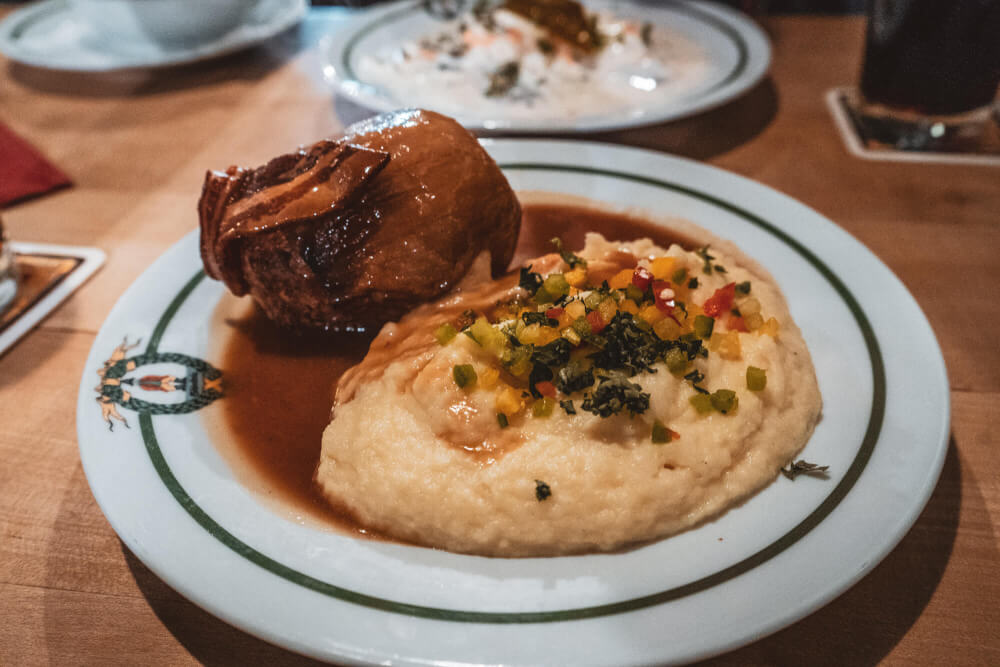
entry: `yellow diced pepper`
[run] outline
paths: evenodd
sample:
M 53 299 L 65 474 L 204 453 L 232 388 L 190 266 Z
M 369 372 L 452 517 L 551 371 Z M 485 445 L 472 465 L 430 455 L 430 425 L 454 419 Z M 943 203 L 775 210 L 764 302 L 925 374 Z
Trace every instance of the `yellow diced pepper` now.
M 496 396 L 495 403 L 496 412 L 506 414 L 508 417 L 517 413 L 524 407 L 524 401 L 521 396 L 521 392 L 508 384 L 503 384 Z
M 735 331 L 729 331 L 724 333 L 716 333 L 712 335 L 708 346 L 710 350 L 714 351 L 725 360 L 739 360 L 743 357 L 739 337 L 739 333 Z
M 484 389 L 491 389 L 496 385 L 499 380 L 499 369 L 490 366 L 478 371 L 478 386 Z
M 661 320 L 665 317 L 664 313 L 654 305 L 651 304 L 644 307 L 639 311 L 638 316 L 641 319 L 652 325 Z
M 763 317 L 758 313 L 754 313 L 749 315 L 744 315 L 744 323 L 747 329 L 752 332 L 760 329 L 764 322 Z
M 659 257 L 651 261 L 650 270 L 654 277 L 659 280 L 669 280 L 673 274 L 676 261 L 675 257 Z
M 612 289 L 623 289 L 632 283 L 632 278 L 634 271 L 633 269 L 623 269 L 614 276 L 608 281 L 609 287 Z
M 619 310 L 635 315 L 639 312 L 639 308 L 637 304 L 633 301 L 629 299 L 624 299 L 619 305 Z
M 574 320 L 585 316 L 586 312 L 586 308 L 582 301 L 578 300 L 575 300 L 566 305 L 565 312 L 568 315 Z
M 773 338 L 777 338 L 779 331 L 779 322 L 773 317 L 771 317 L 758 328 L 754 331 L 757 335 L 761 335 L 765 334 L 769 335 Z
M 618 310 L 617 305 L 613 299 L 609 298 L 600 303 L 597 310 L 601 317 L 605 323 L 610 323 L 614 317 Z
M 570 286 L 573 287 L 580 288 L 586 284 L 587 276 L 587 270 L 581 266 L 577 266 L 576 268 L 572 269 L 564 274 L 564 277 Z
M 664 317 L 653 325 L 654 331 L 658 337 L 664 340 L 673 340 L 678 338 L 681 334 L 681 327 L 671 318 Z
M 750 297 L 738 303 L 737 307 L 743 317 L 745 318 L 750 315 L 761 313 L 761 304 L 756 298 Z

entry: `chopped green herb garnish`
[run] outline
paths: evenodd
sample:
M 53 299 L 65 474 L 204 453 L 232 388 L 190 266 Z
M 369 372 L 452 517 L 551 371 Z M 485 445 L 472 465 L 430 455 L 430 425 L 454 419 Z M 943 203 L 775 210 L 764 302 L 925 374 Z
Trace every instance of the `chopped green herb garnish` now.
M 582 363 L 575 361 L 571 361 L 564 367 L 559 370 L 557 374 L 556 385 L 559 390 L 565 394 L 569 394 L 587 389 L 593 386 L 595 379 L 592 368 L 586 368 Z
M 666 350 L 669 343 L 661 339 L 649 329 L 643 328 L 631 314 L 619 311 L 601 333 L 606 342 L 603 348 L 590 356 L 595 367 L 604 370 L 621 370 L 632 376 L 642 372 L 655 372 L 652 366 Z
M 488 87 L 484 93 L 485 97 L 499 97 L 504 95 L 511 91 L 517 84 L 520 72 L 520 63 L 517 61 L 511 61 L 502 65 L 490 75 L 490 82 Z
M 553 43 L 549 40 L 544 38 L 540 38 L 535 42 L 540 52 L 546 55 L 549 55 L 555 52 L 555 47 Z
M 703 381 L 705 378 L 704 374 L 700 370 L 695 369 L 689 373 L 684 376 L 684 379 L 696 385 Z
M 699 286 L 699 282 L 697 278 L 693 276 L 688 282 L 687 287 L 690 289 L 695 289 Z
M 653 421 L 654 422 L 652 426 L 651 439 L 654 444 L 663 444 L 671 441 L 671 436 L 669 430 L 659 419 Z
M 507 416 L 503 413 L 497 413 L 496 417 L 498 424 L 501 429 L 506 429 L 509 425 L 509 420 Z
M 644 297 L 644 291 L 635 285 L 630 283 L 625 289 L 625 296 L 630 299 L 634 301 L 638 304 L 642 302 Z
M 545 312 L 527 311 L 522 314 L 522 320 L 526 325 L 537 324 L 546 327 L 557 327 L 559 323 L 558 320 L 548 317 Z
M 830 466 L 822 466 L 808 462 L 804 460 L 800 460 L 789 464 L 788 468 L 782 468 L 781 473 L 786 477 L 794 481 L 797 476 L 803 474 L 810 476 L 823 477 L 828 477 L 827 472 Z
M 640 29 L 640 37 L 644 45 L 648 48 L 651 46 L 652 32 L 653 28 L 652 23 L 648 22 L 643 22 Z
M 587 262 L 576 254 L 564 249 L 563 242 L 559 237 L 555 237 L 550 241 L 556 248 L 562 259 L 572 268 L 578 266 L 587 267 Z
M 542 480 L 535 479 L 536 487 L 535 493 L 537 500 L 541 502 L 549 498 L 552 494 L 550 486 Z
M 761 391 L 765 389 L 767 380 L 765 370 L 757 367 L 749 366 L 746 372 L 746 378 L 747 388 L 752 391 Z
M 687 277 L 688 273 L 688 269 L 686 267 L 682 267 L 674 272 L 671 278 L 671 282 L 677 285 L 682 284 Z
M 520 269 L 519 282 L 519 286 L 524 289 L 530 294 L 534 295 L 544 282 L 541 274 L 530 272 L 531 266 Z
M 712 261 L 714 258 L 708 251 L 710 246 L 706 245 L 695 252 L 702 259 L 703 263 L 702 272 L 707 275 L 711 275 L 713 268 Z
M 582 404 L 583 409 L 604 418 L 627 410 L 633 415 L 643 413 L 649 406 L 650 395 L 642 391 L 642 387 L 619 375 L 600 378 L 600 382 L 594 392 L 590 395 L 586 396 Z
M 744 281 L 735 285 L 735 292 L 738 294 L 746 295 L 750 294 L 751 289 L 751 285 L 750 281 Z
M 434 333 L 434 337 L 439 344 L 443 346 L 447 344 L 454 339 L 458 332 L 455 327 L 448 323 L 444 323 L 437 328 Z
M 558 338 L 543 346 L 536 346 L 531 355 L 531 361 L 536 364 L 542 364 L 548 366 L 562 366 L 568 363 L 572 345 L 569 341 L 563 338 Z
M 576 415 L 577 413 L 573 401 L 569 399 L 559 401 L 559 404 L 568 415 Z
M 471 387 L 477 380 L 477 375 L 474 367 L 470 364 L 462 364 L 454 366 L 453 371 L 453 377 L 456 385 L 461 388 Z

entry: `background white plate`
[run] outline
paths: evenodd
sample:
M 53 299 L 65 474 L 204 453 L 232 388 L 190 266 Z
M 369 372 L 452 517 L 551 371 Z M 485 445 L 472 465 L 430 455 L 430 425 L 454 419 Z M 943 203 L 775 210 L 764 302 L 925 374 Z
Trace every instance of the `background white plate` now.
M 129 68 L 156 68 L 196 62 L 249 47 L 280 33 L 298 23 L 305 15 L 308 8 L 307 0 L 259 0 L 246 23 L 217 38 L 196 46 L 168 47 L 151 42 L 136 40 L 106 40 L 96 34 L 88 23 L 76 15 L 68 0 L 44 0 L 13 12 L 0 23 L 0 52 L 12 60 L 33 66 L 70 71 L 103 72 Z
M 711 72 L 701 84 L 688 93 L 675 99 L 625 112 L 616 111 L 565 119 L 548 120 L 498 116 L 485 117 L 472 114 L 455 114 L 450 108 L 448 113 L 470 129 L 532 133 L 559 132 L 589 132 L 638 126 L 674 120 L 718 106 L 747 91 L 765 75 L 770 62 L 770 44 L 762 30 L 745 15 L 728 7 L 712 3 L 675 0 L 669 2 L 640 4 L 618 0 L 588 0 L 588 9 L 610 9 L 618 15 L 667 27 L 695 42 L 707 51 Z M 390 3 L 361 13 L 320 42 L 324 77 L 340 91 L 362 105 L 382 112 L 412 105 L 411 101 L 400 99 L 358 77 L 356 63 L 361 55 L 383 49 L 386 45 L 411 41 L 438 29 L 439 22 L 424 12 L 417 2 Z
M 95 341 L 79 388 L 78 427 L 82 463 L 97 501 L 122 540 L 154 572 L 190 600 L 241 629 L 296 651 L 330 660 L 411 664 L 644 664 L 687 661 L 729 650 L 782 628 L 833 599 L 875 566 L 910 528 L 931 493 L 943 463 L 949 423 L 948 384 L 940 351 L 927 321 L 906 289 L 878 259 L 840 228 L 808 208 L 764 186 L 705 165 L 644 151 L 578 142 L 496 140 L 484 142 L 516 189 L 562 192 L 691 220 L 736 243 L 771 270 L 784 291 L 813 356 L 824 398 L 824 416 L 802 457 L 830 467 L 830 479 L 781 479 L 720 519 L 678 536 L 623 553 L 540 559 L 488 559 L 327 533 L 282 519 L 236 481 L 205 431 L 214 406 L 186 415 L 152 415 L 120 410 L 132 429 L 108 428 L 95 401 L 96 373 L 124 338 L 143 341 L 129 354 L 174 352 L 212 361 L 209 320 L 223 288 L 202 276 L 195 231 L 169 250 L 121 297 Z

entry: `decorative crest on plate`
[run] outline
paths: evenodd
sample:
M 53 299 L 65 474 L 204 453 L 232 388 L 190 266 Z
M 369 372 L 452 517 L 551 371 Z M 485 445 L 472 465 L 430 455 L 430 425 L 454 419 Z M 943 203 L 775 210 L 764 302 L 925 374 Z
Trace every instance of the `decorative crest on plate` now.
M 116 420 L 129 427 L 128 420 L 117 411 L 121 407 L 142 414 L 184 414 L 199 410 L 222 396 L 222 372 L 203 360 L 179 353 L 163 352 L 148 352 L 129 357 L 128 353 L 141 343 L 141 339 L 130 344 L 126 336 L 97 372 L 101 382 L 95 387 L 103 418 L 112 432 Z M 155 365 L 182 366 L 188 373 L 182 376 L 162 369 L 140 375 L 140 369 Z

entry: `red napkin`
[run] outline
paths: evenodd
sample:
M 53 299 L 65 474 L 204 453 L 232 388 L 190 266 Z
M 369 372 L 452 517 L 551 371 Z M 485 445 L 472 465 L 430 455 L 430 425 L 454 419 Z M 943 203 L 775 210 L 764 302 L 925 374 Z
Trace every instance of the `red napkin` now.
M 51 163 L 33 147 L 0 122 L 0 207 L 28 197 L 36 196 L 71 184 L 69 178 L 60 170 Z

